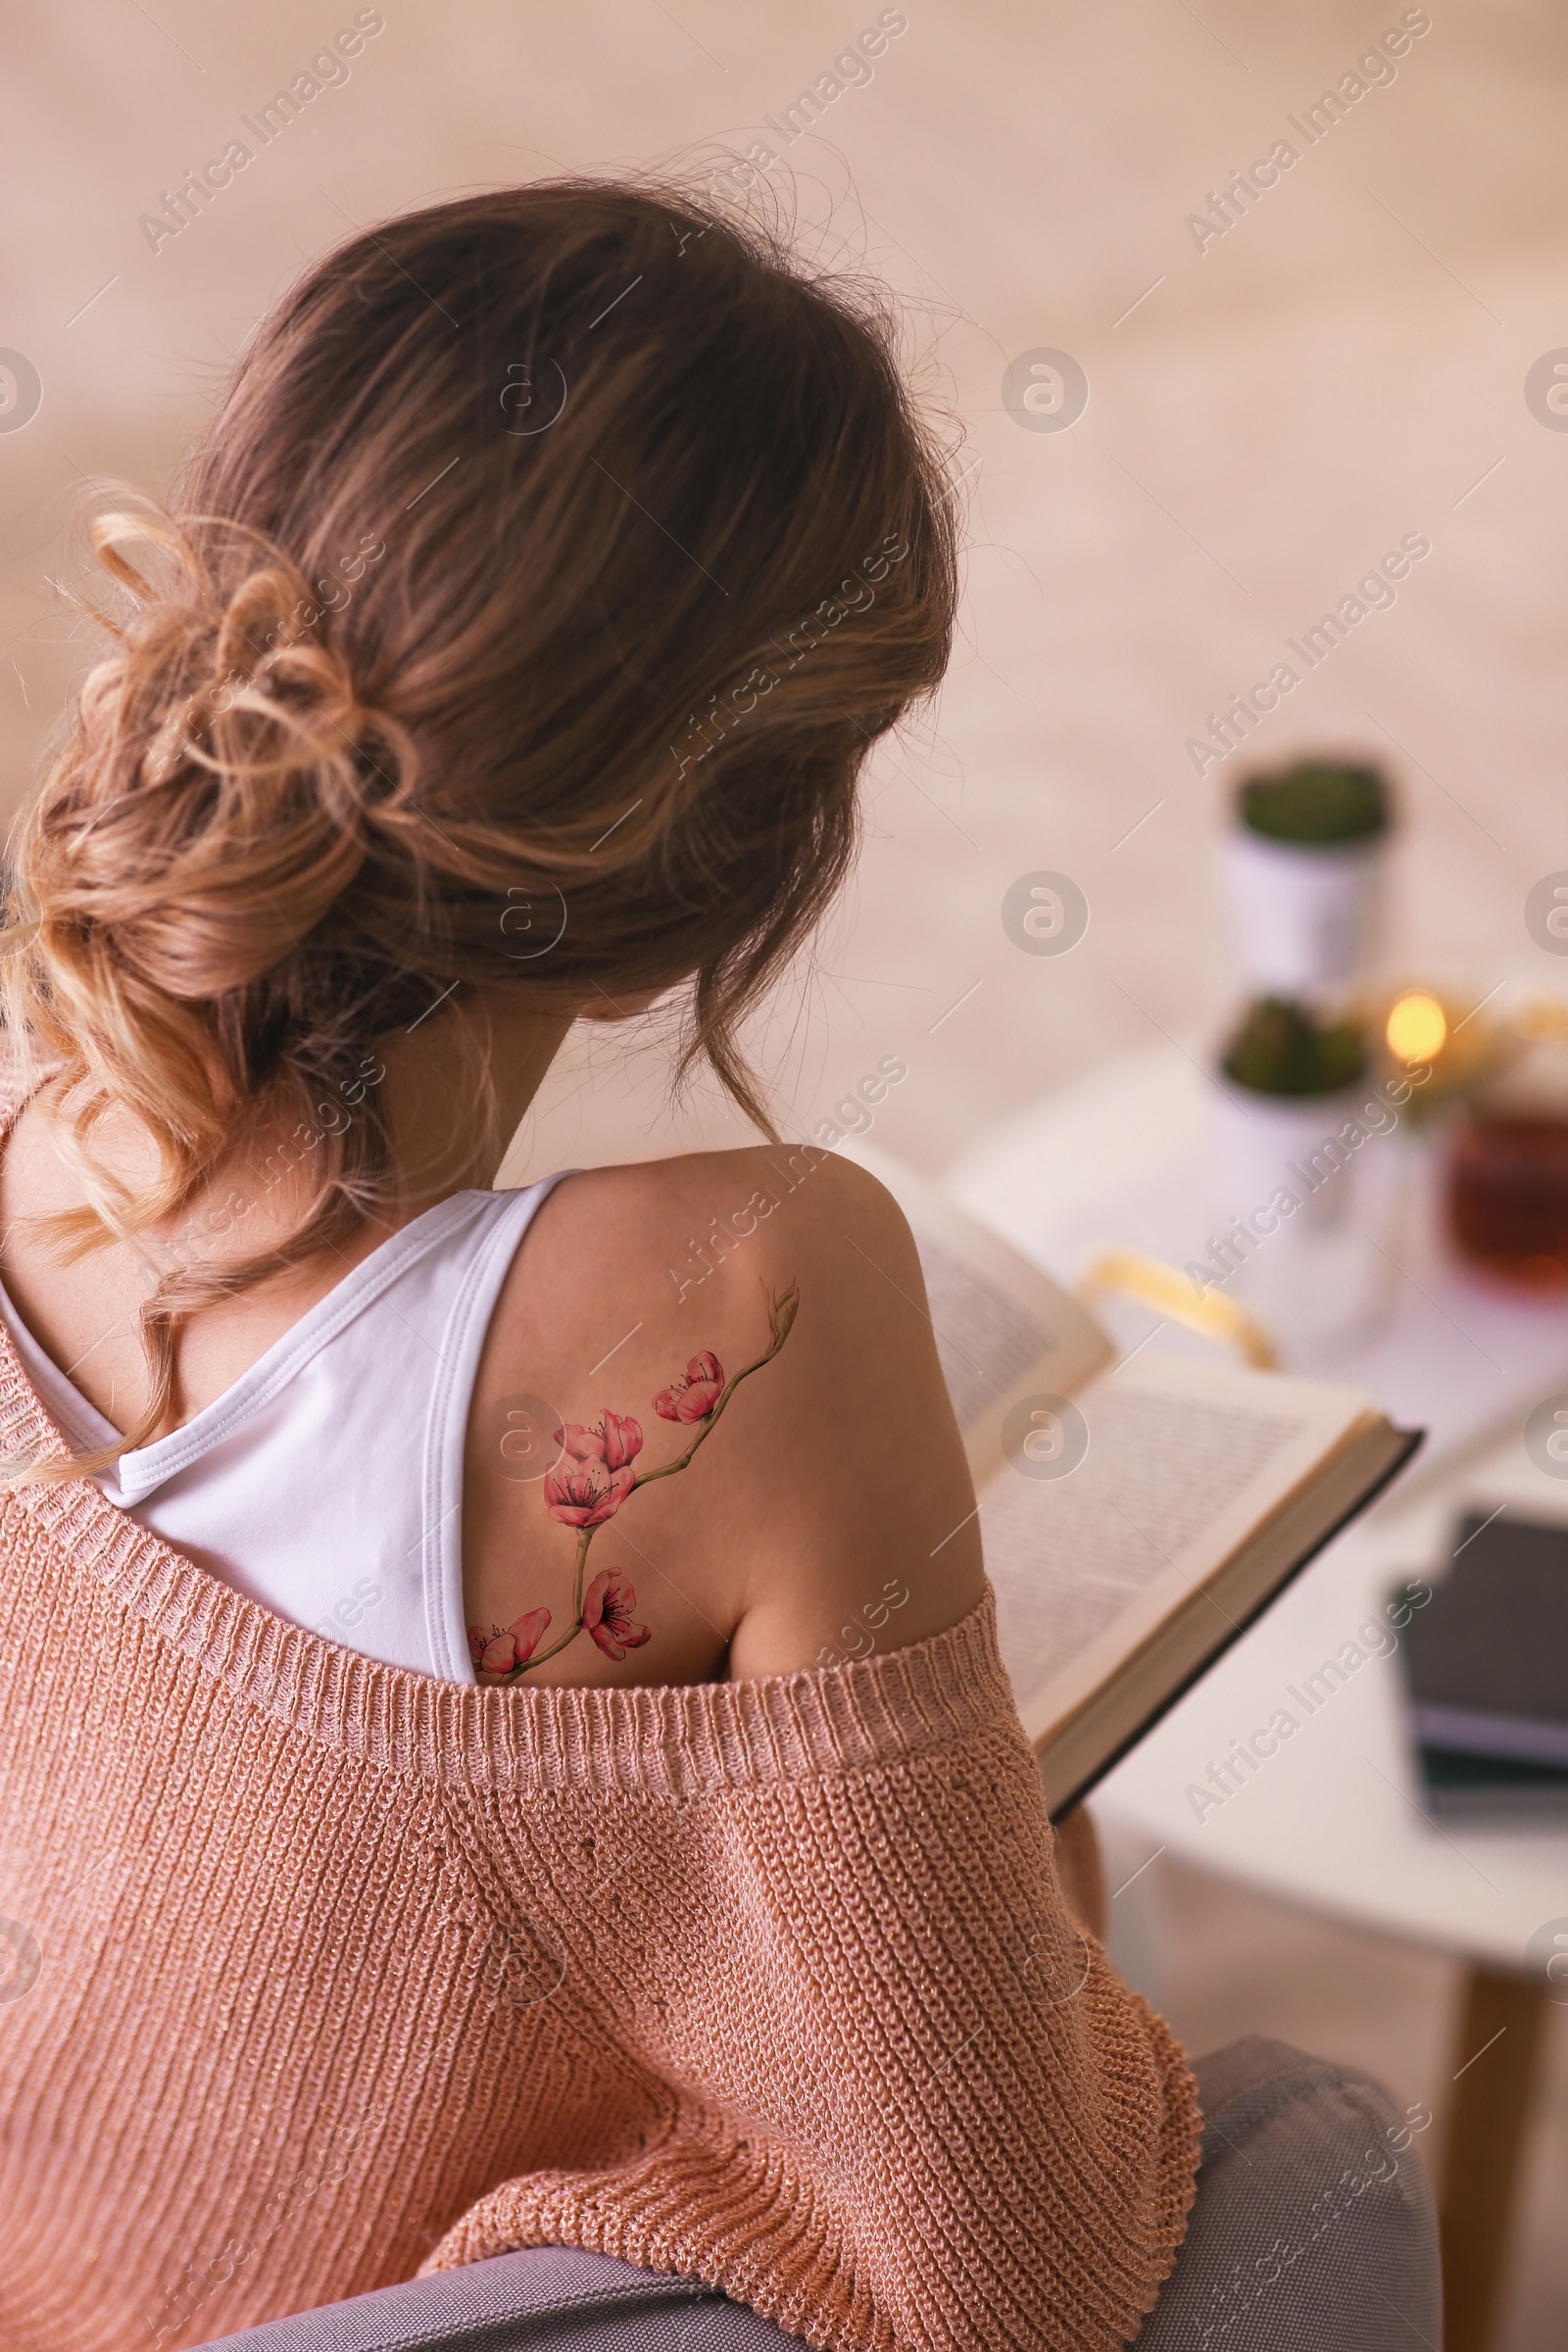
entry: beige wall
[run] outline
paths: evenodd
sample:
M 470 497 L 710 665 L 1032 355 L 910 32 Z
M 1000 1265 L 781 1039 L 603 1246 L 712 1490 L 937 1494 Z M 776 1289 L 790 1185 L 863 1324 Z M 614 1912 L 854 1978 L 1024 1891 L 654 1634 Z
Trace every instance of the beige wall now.
M 906 27 L 778 170 L 813 250 L 862 261 L 905 292 L 924 378 L 968 434 L 970 534 L 965 636 L 938 710 L 872 772 L 864 865 L 818 956 L 758 1034 L 790 1122 L 805 1123 L 889 1051 L 911 1068 L 882 1116 L 887 1141 L 933 1164 L 1040 1087 L 1112 1050 L 1213 1020 L 1230 985 L 1209 866 L 1229 765 L 1197 775 L 1184 741 L 1405 531 L 1429 536 L 1433 554 L 1259 731 L 1269 754 L 1310 741 L 1387 751 L 1400 781 L 1407 822 L 1398 919 L 1407 961 L 1487 988 L 1504 972 L 1548 964 L 1522 930 L 1530 882 L 1568 859 L 1560 647 L 1567 440 L 1526 411 L 1526 368 L 1568 336 L 1568 240 L 1559 194 L 1566 35 L 1555 6 L 1432 2 L 1433 28 L 1237 227 L 1200 253 L 1184 219 L 1403 14 L 1401 7 L 1119 0 L 1073 6 L 908 0 Z M 345 85 L 324 91 L 187 229 L 153 253 L 137 221 L 355 16 L 347 0 L 201 9 L 188 0 L 89 0 L 11 15 L 0 125 L 8 168 L 0 338 L 39 369 L 43 406 L 24 430 L 0 434 L 0 739 L 7 805 L 21 797 L 85 645 L 47 584 L 79 568 L 68 527 L 87 476 L 165 483 L 249 324 L 302 265 L 356 222 L 443 193 L 548 171 L 748 144 L 878 12 L 838 0 L 769 10 L 698 0 L 581 0 L 569 9 L 391 0 Z M 730 1129 L 708 1097 L 667 1119 L 656 1042 L 634 1055 L 634 1089 L 600 1086 L 612 1047 L 564 1064 L 522 1144 L 529 1164 L 633 1152 Z M 1073 873 L 1093 906 L 1087 940 L 1059 962 L 1019 956 L 998 920 L 1007 883 L 1039 865 Z M 1039 345 L 1069 350 L 1089 373 L 1090 406 L 1070 433 L 1025 432 L 1000 404 L 1006 363 Z

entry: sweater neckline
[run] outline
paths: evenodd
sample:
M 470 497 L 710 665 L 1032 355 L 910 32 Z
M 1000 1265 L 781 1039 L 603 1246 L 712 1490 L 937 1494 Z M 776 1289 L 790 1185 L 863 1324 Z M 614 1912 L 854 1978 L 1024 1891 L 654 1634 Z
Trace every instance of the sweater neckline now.
M 907 1647 L 781 1676 L 688 1686 L 489 1688 L 446 1682 L 348 1650 L 229 1587 L 124 1514 L 86 1476 L 47 1486 L 21 1486 L 6 1497 L 120 1605 L 236 1697 L 312 1740 L 356 1753 L 375 1769 L 446 1785 L 525 1792 L 597 1788 L 683 1802 L 707 1791 L 858 1771 L 964 1737 L 986 1718 L 1017 1725 L 997 1643 L 995 1600 L 989 1582 L 978 1604 L 954 1626 Z M 57 1458 L 71 1451 L 0 1321 L 0 1444 L 11 1458 Z M 0 1112 L 0 1151 L 21 1104 L 13 1102 Z
M 993 1589 L 956 1625 L 905 1648 L 781 1676 L 688 1686 L 488 1688 L 452 1683 L 369 1658 L 290 1622 L 220 1581 L 114 1507 L 90 1478 L 15 1491 L 14 1502 L 121 1606 L 242 1700 L 315 1741 L 347 1750 L 395 1775 L 522 1793 L 589 1787 L 684 1801 L 710 1790 L 856 1772 L 970 1735 L 981 1718 L 1017 1723 L 997 1642 Z M 0 1420 L 9 1452 L 59 1454 L 68 1450 L 0 1329 Z

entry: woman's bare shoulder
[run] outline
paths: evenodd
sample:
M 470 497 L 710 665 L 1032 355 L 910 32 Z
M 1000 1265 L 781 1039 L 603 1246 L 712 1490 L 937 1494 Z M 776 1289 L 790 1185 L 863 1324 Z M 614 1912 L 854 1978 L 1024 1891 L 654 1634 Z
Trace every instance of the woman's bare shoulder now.
M 545 1248 L 579 1270 L 594 1264 L 606 1302 L 633 1297 L 647 1309 L 647 1327 L 677 1346 L 700 1326 L 735 1347 L 758 1316 L 760 1299 L 795 1284 L 811 1298 L 803 1329 L 857 1348 L 856 1331 L 874 1348 L 893 1335 L 935 1351 L 916 1251 L 906 1221 L 885 1186 L 855 1163 L 817 1146 L 780 1145 L 683 1155 L 576 1173 L 558 1188 L 551 1204 L 553 1231 Z M 804 1336 L 796 1357 L 815 1351 Z
M 667 1640 L 656 1622 L 618 1675 L 590 1678 L 652 1681 L 790 1671 L 836 1653 L 919 1640 L 966 1614 L 982 1588 L 972 1491 L 941 1373 L 913 1242 L 892 1197 L 860 1168 L 816 1148 L 779 1146 L 701 1154 L 582 1172 L 558 1185 L 514 1266 L 488 1340 L 469 1431 L 478 1433 L 505 1395 L 528 1394 L 593 1455 L 576 1474 L 584 1509 L 611 1502 L 593 1535 L 594 1562 L 641 1570 L 640 1590 L 663 1603 Z M 541 1486 L 534 1525 L 492 1545 L 490 1624 L 550 1555 L 552 1507 Z M 481 1524 L 483 1464 L 470 1442 L 470 1494 Z M 548 1669 L 538 1679 L 588 1679 Z
M 855 1163 L 816 1145 L 784 1144 L 677 1155 L 576 1172 L 557 1189 L 555 1213 L 561 1225 L 591 1229 L 639 1254 L 657 1241 L 661 1277 L 675 1307 L 694 1298 L 714 1275 L 743 1262 L 746 1252 L 815 1246 L 850 1220 L 907 1243 L 907 1227 L 886 1188 Z

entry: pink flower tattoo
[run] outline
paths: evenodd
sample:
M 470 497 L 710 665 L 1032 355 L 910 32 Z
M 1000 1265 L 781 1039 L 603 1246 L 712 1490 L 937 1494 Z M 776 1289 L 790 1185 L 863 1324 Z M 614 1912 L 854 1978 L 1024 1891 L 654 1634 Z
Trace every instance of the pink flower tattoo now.
M 619 1416 L 606 1407 L 597 1423 L 589 1427 L 569 1423 L 555 1431 L 555 1442 L 576 1460 L 600 1459 L 612 1474 L 626 1467 L 643 1448 L 644 1439 L 640 1424 L 633 1418 Z
M 527 1612 L 507 1630 L 493 1625 L 488 1632 L 474 1625 L 467 1629 L 470 1657 L 476 1671 L 500 1674 L 513 1672 L 527 1662 L 551 1621 L 551 1611 L 541 1607 Z
M 583 1627 L 602 1650 L 617 1663 L 624 1657 L 625 1649 L 640 1646 L 650 1639 L 650 1628 L 633 1623 L 630 1613 L 636 1602 L 636 1592 L 617 1568 L 601 1571 L 589 1586 L 583 1607 Z
M 571 1623 L 545 1651 L 536 1646 L 552 1621 L 549 1609 L 531 1609 L 509 1629 L 469 1627 L 469 1645 L 475 1671 L 510 1680 L 555 1656 L 584 1632 L 616 1664 L 651 1639 L 651 1628 L 633 1619 L 637 1593 L 619 1567 L 601 1570 L 584 1591 L 587 1555 L 595 1533 L 617 1513 L 639 1487 L 684 1471 L 715 1427 L 738 1387 L 780 1352 L 799 1312 L 799 1287 L 794 1281 L 776 1295 L 764 1287 L 771 1340 L 764 1351 L 727 1382 L 719 1358 L 710 1349 L 700 1352 L 652 1399 L 658 1417 L 693 1431 L 683 1452 L 653 1469 L 633 1467 L 646 1442 L 640 1422 L 606 1407 L 592 1424 L 564 1423 L 554 1434 L 562 1455 L 543 1480 L 544 1506 L 553 1519 L 577 1531 Z
M 684 1375 L 678 1375 L 654 1399 L 655 1409 L 662 1418 L 689 1424 L 708 1418 L 712 1412 L 723 1388 L 723 1371 L 718 1359 L 710 1350 L 690 1358 Z
M 610 1520 L 627 1498 L 637 1484 L 635 1474 L 628 1465 L 612 1473 L 601 1460 L 592 1456 L 586 1459 L 566 1460 L 545 1476 L 544 1487 L 545 1504 L 551 1516 L 564 1524 L 590 1531 Z

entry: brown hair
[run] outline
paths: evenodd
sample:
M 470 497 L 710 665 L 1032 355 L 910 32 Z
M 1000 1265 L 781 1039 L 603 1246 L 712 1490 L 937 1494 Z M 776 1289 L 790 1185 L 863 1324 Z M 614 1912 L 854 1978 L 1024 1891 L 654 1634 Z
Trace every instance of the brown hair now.
M 464 199 L 394 220 L 317 264 L 260 326 L 189 468 L 175 512 L 102 516 L 97 552 L 130 599 L 113 652 L 86 678 L 66 747 L 12 842 L 3 995 L 15 1052 L 48 1070 L 93 1207 L 58 1221 L 79 1249 L 177 1212 L 254 1123 L 303 1117 L 349 1085 L 372 1038 L 411 1025 L 458 982 L 513 985 L 553 1008 L 694 979 L 690 1042 L 753 1117 L 768 1122 L 735 1047 L 735 1023 L 819 916 L 854 857 L 857 779 L 870 744 L 942 676 L 954 628 L 955 526 L 942 453 L 901 384 L 892 316 L 877 296 L 804 274 L 777 237 L 653 187 L 562 181 Z M 221 1272 L 165 1271 L 143 1312 L 158 1387 L 144 1431 L 169 1409 L 178 1317 L 338 1238 L 397 1184 L 377 1096 L 318 1153 L 316 1197 L 286 1247 Z M 131 1109 L 157 1147 L 156 1174 L 133 1190 L 92 1168 L 93 1129 L 113 1104 Z

